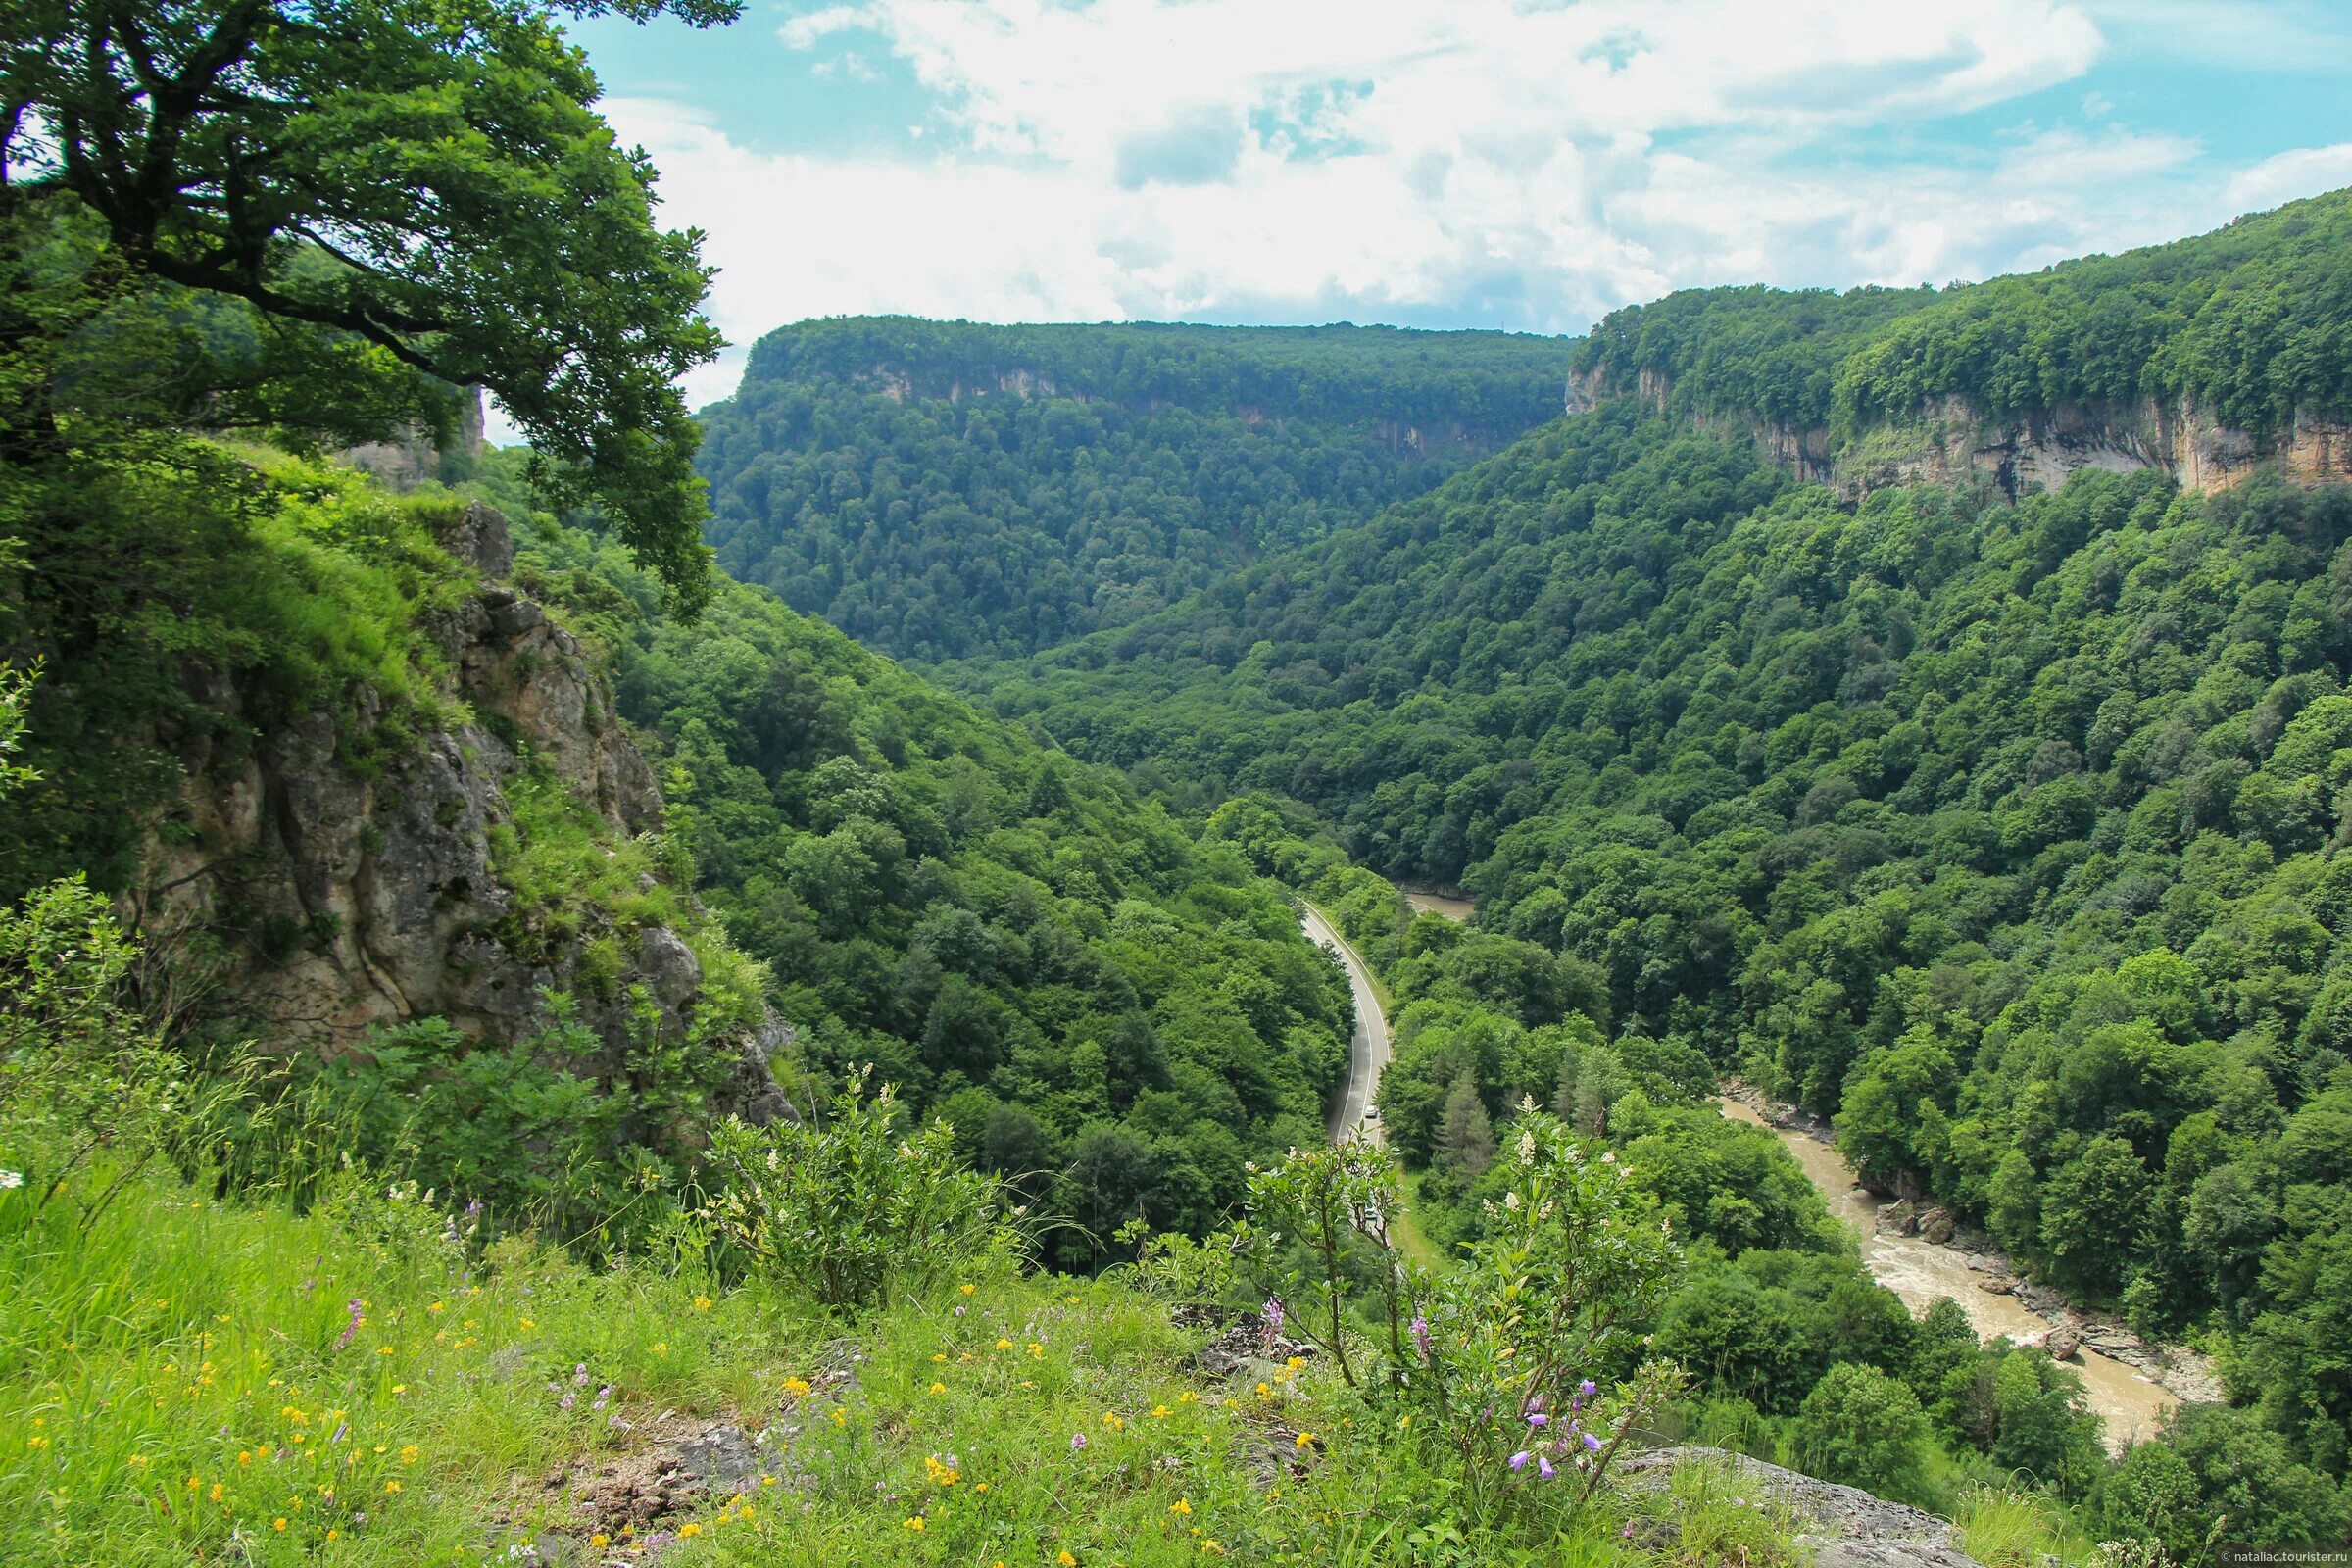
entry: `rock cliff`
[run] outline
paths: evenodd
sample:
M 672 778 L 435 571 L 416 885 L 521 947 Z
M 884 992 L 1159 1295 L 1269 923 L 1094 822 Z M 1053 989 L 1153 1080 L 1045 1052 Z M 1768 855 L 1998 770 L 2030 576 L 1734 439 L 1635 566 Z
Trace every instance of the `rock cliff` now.
M 1828 426 L 1799 427 L 1738 413 L 1691 412 L 1687 416 L 1700 429 L 1752 439 L 1763 459 L 1803 480 L 1831 485 L 1851 501 L 1873 490 L 1911 483 L 1991 482 L 2012 499 L 2036 486 L 2054 490 L 2084 467 L 2123 472 L 2162 468 L 2188 490 L 2227 489 L 2271 463 L 2301 483 L 2352 481 L 2352 422 L 2299 411 L 2286 430 L 2269 441 L 2220 423 L 2193 404 L 2162 405 L 2147 397 L 2131 404 L 2066 403 L 2029 414 L 1994 416 L 1952 397 L 1911 421 L 1879 425 L 1841 442 Z M 1664 412 L 1674 407 L 1674 382 L 1656 370 L 1642 370 L 1632 386 L 1615 385 L 1595 370 L 1571 377 L 1563 402 L 1571 416 L 1609 397 L 1626 394 Z
M 714 995 L 695 941 L 707 920 L 684 888 L 622 912 L 609 901 L 576 901 L 551 917 L 514 885 L 518 790 L 550 803 L 559 824 L 609 862 L 662 823 L 662 804 L 650 765 L 617 722 L 606 680 L 574 638 L 503 579 L 514 559 L 505 517 L 475 504 L 444 535 L 444 548 L 479 575 L 479 591 L 426 623 L 452 670 L 450 694 L 470 718 L 419 736 L 400 760 L 381 768 L 355 764 L 340 742 L 350 722 L 366 728 L 379 717 L 372 694 L 362 692 L 356 716 L 312 712 L 270 728 L 243 724 L 247 699 L 234 682 L 200 668 L 186 677 L 201 705 L 232 722 L 162 736 L 183 769 L 182 813 L 149 845 L 143 884 L 124 898 L 136 926 L 197 979 L 194 1006 L 277 1048 L 345 1049 L 374 1027 L 439 1014 L 474 1040 L 504 1046 L 529 1042 L 552 1022 L 551 993 L 566 996 L 603 1048 L 575 1068 L 616 1082 L 646 1046 L 679 1046 L 696 1053 L 723 1106 L 761 1120 L 787 1111 L 769 1064 L 792 1035 L 754 1002 Z M 664 924 L 642 913 L 664 906 L 689 917 Z M 639 892 L 654 893 L 658 872 L 641 872 Z

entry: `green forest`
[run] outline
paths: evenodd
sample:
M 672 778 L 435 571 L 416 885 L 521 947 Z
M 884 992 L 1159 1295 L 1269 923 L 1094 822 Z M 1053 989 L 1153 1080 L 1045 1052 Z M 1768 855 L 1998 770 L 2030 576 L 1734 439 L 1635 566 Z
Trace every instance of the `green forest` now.
M 2036 272 L 1940 288 L 1781 291 L 1755 286 L 1686 291 L 1608 314 L 1575 347 L 1575 368 L 1624 391 L 1645 372 L 1664 379 L 1666 406 L 1679 413 L 1733 414 L 1793 428 L 1828 427 L 1836 440 L 1850 441 L 1878 425 L 1920 417 L 1944 399 L 1957 399 L 1984 417 L 2040 414 L 2068 404 L 2195 406 L 2226 425 L 2267 437 L 2291 425 L 2296 412 L 2339 412 L 2352 403 L 2346 348 L 2352 204 L 2341 191 L 2244 218 L 2209 234 L 2114 256 L 2072 260 Z
M 700 415 L 714 514 L 707 532 L 725 570 L 898 658 L 928 662 L 981 654 L 1019 655 L 1156 612 L 1262 552 L 1317 539 L 1428 487 L 1556 415 L 1569 353 L 1563 340 L 1490 332 L 1422 332 L 1381 327 L 1220 328 L 1153 324 L 1004 327 L 881 318 L 815 320 L 774 331 L 755 345 L 739 391 Z
M 1955 397 L 1986 412 L 2190 399 L 2267 452 L 2300 420 L 2352 415 L 2343 192 L 2154 249 L 1950 290 L 1704 290 L 1615 313 L 1582 342 L 1491 332 L 818 319 L 763 338 L 735 397 L 691 416 L 677 378 L 719 352 L 700 233 L 664 226 L 651 159 L 617 140 L 566 18 L 732 24 L 733 0 L 400 5 L 36 6 L 0 39 L 0 1560 L 61 1564 L 1179 1565 L 1238 1562 L 1809 1568 L 1820 1524 L 1755 1459 L 1939 1513 L 1883 1560 L 2013 1568 L 2208 1568 L 2233 1544 L 2331 1544 L 2352 1532 L 2352 492 L 2269 466 L 2226 489 L 2088 470 L 2054 492 L 1911 484 L 1852 499 L 1770 467 L 1722 414 L 1863 434 Z M 1914 1315 L 1776 1136 L 1717 1112 L 1732 1078 L 1823 1117 L 1872 1187 L 1949 1204 L 2034 1281 L 2212 1358 L 2229 1394 L 2125 1435 L 2052 1347 L 1983 1338 L 1948 1298 Z M 1347 967 L 1300 929 L 1311 906 L 1366 958 L 1394 1048 L 1366 1132 L 1330 1126 L 1361 1026 Z M 1415 884 L 1475 894 L 1468 922 L 1411 912 Z M 495 397 L 519 445 L 466 438 L 476 391 Z

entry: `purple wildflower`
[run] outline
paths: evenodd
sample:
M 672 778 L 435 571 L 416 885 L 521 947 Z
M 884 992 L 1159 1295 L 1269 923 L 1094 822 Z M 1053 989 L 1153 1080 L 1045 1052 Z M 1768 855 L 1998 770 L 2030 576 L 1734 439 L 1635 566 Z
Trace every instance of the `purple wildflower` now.
M 1586 1433 L 1583 1441 L 1588 1451 L 1597 1453 L 1602 1446 L 1601 1441 L 1595 1434 Z
M 1547 1480 L 1554 1477 L 1556 1470 L 1547 1457 L 1539 1457 L 1538 1462 L 1541 1477 Z
M 1535 1428 L 1542 1428 L 1548 1425 L 1549 1417 L 1545 1413 L 1539 1411 L 1528 1415 L 1527 1420 L 1528 1425 Z
M 559 1401 L 560 1408 L 565 1411 L 571 1410 L 574 1405 L 575 1396 L 572 1392 L 567 1391 L 563 1394 Z
M 329 1441 L 330 1445 L 342 1443 L 348 1432 L 348 1423 L 339 1424 Z
M 1083 1451 L 1088 1446 L 1088 1441 L 1083 1432 L 1072 1436 L 1070 1446 L 1073 1451 Z
M 1510 1455 L 1507 1461 L 1509 1467 L 1512 1471 L 1516 1472 L 1524 1468 L 1531 1455 L 1527 1450 L 1521 1450 Z
M 583 1363 L 575 1365 L 572 1381 L 577 1386 L 586 1386 L 590 1381 L 588 1370 Z
M 1596 1383 L 1589 1379 L 1580 1384 L 1579 1393 L 1581 1396 L 1589 1398 L 1596 1395 L 1597 1391 Z
M 359 1298 L 351 1298 L 347 1304 L 349 1320 L 335 1347 L 339 1349 L 348 1348 L 354 1338 L 363 1318 L 364 1302 Z
M 1419 1353 L 1425 1361 L 1431 1357 L 1431 1340 L 1430 1329 L 1425 1316 L 1416 1315 L 1410 1325 L 1410 1330 Z

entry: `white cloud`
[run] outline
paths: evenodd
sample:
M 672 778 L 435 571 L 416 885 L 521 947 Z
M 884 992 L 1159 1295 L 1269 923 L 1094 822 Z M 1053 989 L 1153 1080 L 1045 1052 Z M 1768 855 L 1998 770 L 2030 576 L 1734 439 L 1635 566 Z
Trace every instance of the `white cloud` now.
M 2228 183 L 2227 199 L 2232 214 L 2263 210 L 2293 200 L 2352 185 L 2352 142 L 2327 146 L 2296 149 L 2278 154 L 2240 172 Z
M 801 16 L 781 29 L 788 47 L 814 51 L 855 30 L 862 58 L 897 57 L 933 100 L 930 133 L 859 156 L 756 153 L 681 104 L 643 98 L 606 105 L 624 139 L 645 144 L 662 170 L 666 220 L 708 230 L 716 320 L 737 344 L 808 316 L 882 311 L 993 319 L 1193 318 L 1473 320 L 1533 330 L 1579 331 L 1599 312 L 1681 285 L 1755 279 L 1784 283 L 1940 281 L 2183 233 L 2208 219 L 2215 192 L 2188 177 L 2194 144 L 2118 126 L 2026 130 L 1999 156 L 1955 166 L 1933 147 L 1893 153 L 1891 133 L 1930 117 L 1981 109 L 2079 77 L 2101 54 L 2101 33 L 2072 0 L 1950 0 L 1933 9 L 1864 0 L 1587 0 L 1569 7 L 1523 0 L 867 0 Z M 742 349 L 691 380 L 697 402 L 731 391 Z M 2265 165 L 2240 182 L 2318 176 Z

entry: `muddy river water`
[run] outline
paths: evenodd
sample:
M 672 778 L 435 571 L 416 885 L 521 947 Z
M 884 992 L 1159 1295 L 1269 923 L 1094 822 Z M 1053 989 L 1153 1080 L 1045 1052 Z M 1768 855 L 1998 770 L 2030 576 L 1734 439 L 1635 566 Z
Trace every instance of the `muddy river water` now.
M 1911 1237 L 1880 1235 L 1875 1222 L 1883 1201 L 1856 1184 L 1851 1166 L 1835 1147 L 1793 1129 L 1775 1129 L 1750 1106 L 1721 1097 L 1717 1106 L 1727 1117 L 1773 1130 L 1823 1195 L 1833 1214 L 1856 1231 L 1866 1266 L 1875 1278 L 1920 1314 L 1938 1297 L 1950 1296 L 1960 1304 L 1981 1336 L 2002 1335 L 2018 1341 L 2046 1331 L 2051 1324 L 2012 1298 L 1978 1288 L 1984 1276 L 1967 1268 L 1963 1251 Z M 2159 1415 L 2176 1402 L 2171 1395 L 2134 1368 L 2084 1348 L 2076 1366 L 2085 1384 L 2089 1404 L 2105 1422 L 2105 1440 L 2111 1449 L 2153 1436 Z

